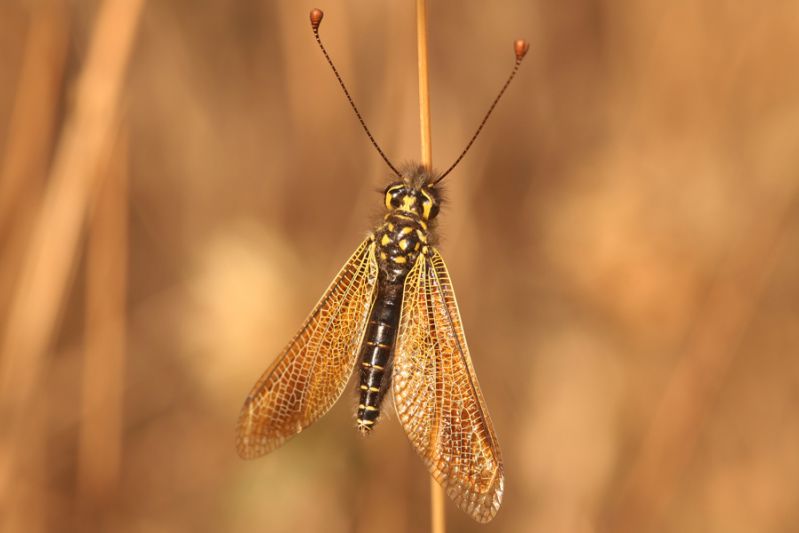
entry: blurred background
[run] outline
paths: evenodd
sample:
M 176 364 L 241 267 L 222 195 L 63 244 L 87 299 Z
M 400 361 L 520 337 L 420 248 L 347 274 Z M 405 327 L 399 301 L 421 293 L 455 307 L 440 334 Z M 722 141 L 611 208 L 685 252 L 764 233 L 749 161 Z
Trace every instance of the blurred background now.
M 367 440 L 354 431 L 355 383 L 326 417 L 281 449 L 258 461 L 241 461 L 232 444 L 238 410 L 253 383 L 286 343 L 380 211 L 389 172 L 360 129 L 312 37 L 307 15 L 311 6 L 326 10 L 320 33 L 376 138 L 395 163 L 419 158 L 414 2 L 321 1 L 315 5 L 287 1 L 4 0 L 0 6 L 0 529 L 11 532 L 427 531 L 429 518 L 427 473 L 390 413 Z M 454 280 L 473 359 L 506 458 L 506 498 L 494 522 L 481 527 L 447 503 L 448 530 L 530 532 L 789 532 L 799 525 L 799 216 L 799 3 L 743 0 L 430 2 L 429 29 L 434 164 L 445 169 L 457 156 L 511 69 L 513 40 L 524 36 L 532 45 L 519 74 L 471 152 L 446 182 L 449 202 L 441 217 L 442 251 Z

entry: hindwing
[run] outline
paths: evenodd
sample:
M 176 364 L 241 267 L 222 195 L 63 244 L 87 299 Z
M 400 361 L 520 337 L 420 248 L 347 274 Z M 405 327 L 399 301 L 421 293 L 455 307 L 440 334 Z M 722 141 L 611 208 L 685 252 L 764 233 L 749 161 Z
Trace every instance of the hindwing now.
M 437 250 L 431 248 L 431 253 L 420 255 L 405 281 L 403 302 L 396 343 L 392 381 L 393 397 L 399 419 L 411 442 L 427 466 L 431 474 L 445 489 L 456 505 L 480 522 L 489 522 L 500 508 L 504 487 L 504 475 L 499 445 L 472 364 L 450 278 L 443 260 Z
M 255 458 L 273 450 L 322 416 L 341 395 L 353 370 L 371 309 L 374 303 L 378 273 L 374 243 L 371 237 L 362 243 L 345 264 L 309 316 L 298 333 L 257 382 L 245 401 L 238 420 L 236 442 L 238 454 L 244 458 Z

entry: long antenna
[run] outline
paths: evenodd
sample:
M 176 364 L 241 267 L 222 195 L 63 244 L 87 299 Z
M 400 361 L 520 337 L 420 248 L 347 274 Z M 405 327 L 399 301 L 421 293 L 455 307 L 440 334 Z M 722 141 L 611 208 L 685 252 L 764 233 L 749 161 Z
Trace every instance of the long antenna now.
M 503 86 L 486 113 L 474 134 L 464 149 L 455 161 L 433 184 L 437 184 L 442 180 L 456 167 L 466 154 L 478 136 L 488 119 L 498 102 L 515 76 L 518 70 L 522 60 L 529 49 L 529 44 L 525 41 L 520 39 L 515 41 L 514 45 L 515 57 L 515 63 L 510 75 Z
M 340 75 L 327 52 L 320 38 L 318 30 L 324 15 L 323 11 L 319 9 L 313 9 L 310 13 L 310 19 L 315 38 L 319 46 L 336 77 L 357 117 L 362 127 L 373 145 L 396 176 L 401 177 L 400 173 L 390 161 L 375 140 L 355 104 Z

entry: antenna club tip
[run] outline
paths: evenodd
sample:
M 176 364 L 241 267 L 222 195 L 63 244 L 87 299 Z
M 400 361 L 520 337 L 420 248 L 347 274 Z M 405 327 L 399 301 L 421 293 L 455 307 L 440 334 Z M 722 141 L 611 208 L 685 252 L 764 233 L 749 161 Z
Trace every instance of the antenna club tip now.
M 323 11 L 317 8 L 315 8 L 310 11 L 310 20 L 312 27 L 315 31 L 318 30 L 320 24 L 322 20 L 324 15 Z
M 529 49 L 529 43 L 523 39 L 519 39 L 514 42 L 514 48 L 515 54 L 517 61 L 521 61 Z

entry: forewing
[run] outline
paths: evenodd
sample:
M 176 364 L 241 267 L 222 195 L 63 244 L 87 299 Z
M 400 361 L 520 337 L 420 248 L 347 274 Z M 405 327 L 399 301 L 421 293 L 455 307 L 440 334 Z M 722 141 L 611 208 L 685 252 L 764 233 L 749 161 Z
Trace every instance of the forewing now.
M 451 282 L 444 263 L 438 252 L 433 249 L 431 256 L 420 255 L 406 280 L 397 340 L 392 381 L 394 402 L 399 419 L 412 443 L 434 477 L 459 507 L 480 522 L 489 522 L 499 509 L 503 495 L 504 477 L 500 450 L 470 358 Z
M 374 251 L 374 244 L 370 238 L 363 242 L 342 268 L 298 333 L 257 382 L 245 401 L 238 421 L 236 444 L 239 455 L 244 458 L 255 458 L 273 450 L 323 415 L 339 398 L 352 372 L 376 292 L 377 266 Z

